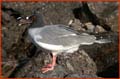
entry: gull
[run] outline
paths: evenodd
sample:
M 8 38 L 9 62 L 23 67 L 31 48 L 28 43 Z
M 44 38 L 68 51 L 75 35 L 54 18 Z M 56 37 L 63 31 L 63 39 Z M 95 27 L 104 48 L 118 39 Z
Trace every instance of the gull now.
M 93 35 L 91 35 L 87 33 L 79 33 L 76 31 L 72 29 L 66 25 L 61 24 L 51 25 L 46 25 L 45 26 L 44 21 L 41 14 L 35 14 L 31 16 L 23 20 L 24 19 L 20 19 L 21 24 L 27 23 L 31 23 L 28 29 L 28 33 L 29 39 L 33 44 L 39 48 L 39 47 L 44 49 L 47 50 L 51 51 L 52 55 L 52 63 L 49 64 L 45 66 L 41 69 L 43 74 L 44 73 L 45 73 L 49 71 L 53 70 L 56 65 L 56 59 L 58 54 L 65 53 L 73 53 L 73 52 L 78 50 L 79 48 L 79 46 L 84 45 L 90 45 L 94 43 L 105 43 L 109 41 L 103 39 L 101 42 L 101 40 L 97 40 L 95 36 Z

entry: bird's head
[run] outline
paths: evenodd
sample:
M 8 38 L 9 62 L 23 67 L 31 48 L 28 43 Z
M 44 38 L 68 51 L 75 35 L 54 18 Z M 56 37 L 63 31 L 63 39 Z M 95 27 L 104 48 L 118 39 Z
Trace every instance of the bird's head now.
M 37 17 L 34 15 L 30 16 L 24 17 L 18 17 L 17 19 L 19 23 L 17 24 L 20 26 L 27 24 L 30 24 L 34 22 L 32 21 L 35 21 Z
M 39 27 L 37 26 L 41 27 L 45 25 L 45 22 L 41 14 L 35 14 L 30 16 L 24 17 L 20 17 L 17 19 L 19 22 L 18 26 L 19 25 L 20 26 L 26 24 L 32 24 L 31 27 Z

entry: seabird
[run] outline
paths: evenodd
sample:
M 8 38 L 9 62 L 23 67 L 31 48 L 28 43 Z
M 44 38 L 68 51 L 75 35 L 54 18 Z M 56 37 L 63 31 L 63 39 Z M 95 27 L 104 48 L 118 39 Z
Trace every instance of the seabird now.
M 26 19 L 19 22 L 23 22 L 21 24 L 27 23 L 31 23 L 31 24 L 28 29 L 28 34 L 29 38 L 33 44 L 44 49 L 51 51 L 52 55 L 52 63 L 47 65 L 42 68 L 42 71 L 43 73 L 53 70 L 56 64 L 56 59 L 57 55 L 63 52 L 66 53 L 73 53 L 73 52 L 78 50 L 79 46 L 84 45 L 90 45 L 96 42 L 99 43 L 103 43 L 100 41 L 95 39 L 97 38 L 93 35 L 92 35 L 85 33 L 79 33 L 76 31 L 70 28 L 66 25 L 61 24 L 51 25 L 45 25 L 41 14 L 35 14 L 31 16 L 26 18 Z M 104 40 L 104 42 L 108 42 L 106 41 Z

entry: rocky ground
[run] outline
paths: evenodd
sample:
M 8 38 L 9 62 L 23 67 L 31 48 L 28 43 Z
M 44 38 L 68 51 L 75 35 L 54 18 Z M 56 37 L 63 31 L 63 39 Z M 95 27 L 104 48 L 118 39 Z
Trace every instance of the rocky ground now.
M 2 5 L 2 60 L 3 62 L 2 67 L 2 71 L 3 77 L 34 77 L 47 78 L 51 77 L 58 78 L 70 78 L 74 77 L 78 78 L 83 77 L 81 78 L 92 77 L 118 77 L 118 22 L 118 7 L 117 9 L 118 3 L 114 2 L 112 3 L 108 2 L 100 3 L 91 3 L 71 2 L 58 2 L 60 3 L 54 2 L 3 2 Z M 16 20 L 17 17 L 21 16 L 23 17 L 32 15 L 34 11 L 37 11 L 37 13 L 41 13 L 43 15 L 45 23 L 48 24 L 64 24 L 80 32 L 88 32 L 95 35 L 99 37 L 100 35 L 113 41 L 111 42 L 113 43 L 103 44 L 94 44 L 90 46 L 80 46 L 79 50 L 75 52 L 72 54 L 68 54 L 66 55 L 62 54 L 57 57 L 57 64 L 54 70 L 43 74 L 40 69 L 46 64 L 51 62 L 51 56 L 49 52 L 42 51 L 41 49 L 38 49 L 28 40 L 26 31 L 30 24 L 19 26 L 18 27 L 19 21 Z M 108 10 L 108 14 L 106 14 L 106 10 Z M 99 5 L 99 7 L 97 6 L 95 5 Z M 107 9 L 110 8 L 112 9 Z

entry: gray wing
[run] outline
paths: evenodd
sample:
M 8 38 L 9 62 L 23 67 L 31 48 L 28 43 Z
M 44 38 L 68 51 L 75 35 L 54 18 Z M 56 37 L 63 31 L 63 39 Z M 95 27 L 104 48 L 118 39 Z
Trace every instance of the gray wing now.
M 89 43 L 93 43 L 95 39 L 92 35 L 84 34 L 77 35 L 75 31 L 71 29 L 67 28 L 63 25 L 48 25 L 50 26 L 46 26 L 42 28 L 39 32 L 37 32 L 36 36 L 38 36 L 38 38 L 36 38 L 37 41 L 49 44 L 56 45 L 68 46 L 77 45 L 83 44 L 87 43 L 85 44 Z M 43 38 L 39 38 L 39 36 L 41 37 Z

